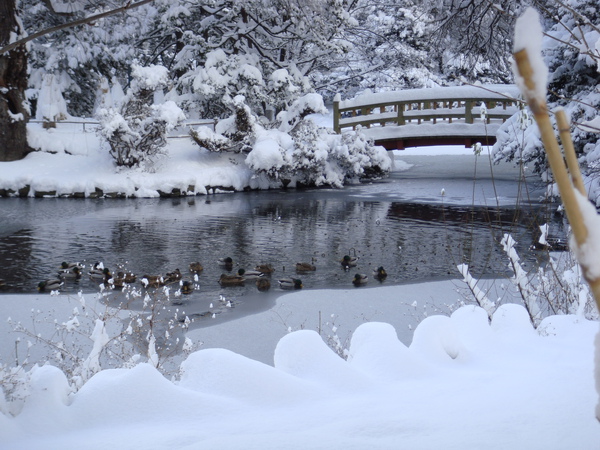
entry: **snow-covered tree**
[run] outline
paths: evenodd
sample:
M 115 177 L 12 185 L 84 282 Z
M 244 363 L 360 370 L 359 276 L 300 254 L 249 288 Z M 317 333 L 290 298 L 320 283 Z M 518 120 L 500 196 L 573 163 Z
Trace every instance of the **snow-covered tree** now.
M 154 156 L 160 153 L 166 144 L 166 134 L 186 117 L 181 109 L 171 100 L 159 105 L 153 104 L 155 92 L 160 88 L 164 87 L 168 81 L 168 73 L 166 68 L 161 66 L 154 66 L 144 67 L 137 65 L 132 65 L 132 83 L 120 108 L 101 108 L 98 112 L 98 118 L 100 122 L 100 133 L 107 141 L 110 147 L 109 151 L 118 166 L 134 167 L 150 160 Z
M 366 89 L 377 91 L 406 88 L 425 87 L 432 81 L 436 83 L 441 82 L 434 72 L 436 67 L 435 61 L 430 55 L 432 47 L 428 37 L 431 29 L 431 17 L 427 10 L 415 1 L 390 2 L 383 0 L 361 0 L 352 3 L 349 12 L 354 20 L 343 30 L 343 37 L 347 43 L 347 53 L 336 53 L 324 58 L 320 65 L 320 70 L 312 76 L 318 91 L 328 98 L 333 97 L 335 93 L 342 92 L 347 98 Z
M 447 77 L 463 77 L 470 81 L 511 81 L 510 60 L 514 22 L 521 11 L 525 2 L 510 0 L 491 1 L 487 0 L 420 0 L 421 5 L 429 12 L 433 20 L 430 35 L 431 48 L 430 57 L 436 58 L 440 66 L 439 70 Z
M 573 139 L 590 199 L 600 206 L 600 128 L 599 124 L 600 108 L 600 40 L 600 8 L 594 0 L 565 0 L 560 2 L 550 2 L 550 6 L 542 9 L 545 16 L 546 35 L 544 39 L 544 57 L 549 69 L 548 89 L 549 93 L 548 104 L 549 110 L 562 106 L 571 118 Z M 499 130 L 498 141 L 494 147 L 495 159 L 518 160 L 533 164 L 537 172 L 541 174 L 546 181 L 552 182 L 545 155 L 537 127 L 528 116 L 528 111 L 524 111 L 510 120 Z M 550 194 L 558 195 L 555 189 Z

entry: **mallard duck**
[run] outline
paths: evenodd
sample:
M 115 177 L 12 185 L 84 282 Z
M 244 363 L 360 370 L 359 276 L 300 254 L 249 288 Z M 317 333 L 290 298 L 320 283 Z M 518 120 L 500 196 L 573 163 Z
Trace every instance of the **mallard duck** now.
M 66 270 L 75 268 L 75 267 L 79 269 L 80 271 L 84 269 L 84 266 L 77 262 L 71 263 L 69 263 L 65 261 L 63 261 L 60 266 L 61 271 L 62 270 Z
M 237 275 L 222 274 L 220 277 L 219 282 L 221 286 L 239 286 L 243 285 L 245 280 L 243 276 Z
M 81 271 L 79 267 L 77 266 L 72 266 L 71 268 L 63 269 L 58 273 L 59 278 L 64 279 L 77 279 L 81 278 Z
M 340 260 L 342 266 L 347 269 L 350 267 L 354 267 L 356 266 L 358 261 L 358 257 L 354 256 L 346 255 Z
M 177 268 L 175 271 L 167 273 L 165 277 L 164 276 L 165 283 L 171 283 L 179 281 L 182 279 L 182 275 L 180 271 L 181 270 Z
M 367 275 L 356 273 L 354 277 L 352 281 L 352 282 L 355 286 L 359 286 L 363 285 L 367 283 L 368 279 Z
M 313 264 L 304 262 L 299 262 L 301 263 L 296 263 L 296 271 L 299 272 L 305 272 L 314 271 L 317 269 L 316 268 Z
M 271 264 L 260 264 L 256 266 L 255 265 L 255 270 L 264 274 L 270 274 L 274 272 L 275 270 L 272 266 Z
M 137 279 L 136 275 L 130 272 L 124 272 L 120 271 L 115 278 L 122 280 L 125 283 L 134 283 Z
M 165 285 L 165 281 L 163 277 L 161 276 L 152 276 L 144 275 L 141 279 L 141 283 L 142 283 L 144 287 L 148 287 L 155 288 L 161 287 Z
M 257 279 L 256 280 L 256 285 L 258 290 L 261 291 L 266 291 L 270 289 L 271 285 L 271 284 L 268 278 L 262 277 Z
M 300 289 L 303 287 L 302 282 L 300 279 L 290 278 L 286 278 L 284 279 L 280 279 L 278 280 L 280 288 L 283 289 Z
M 191 273 L 198 274 L 203 271 L 203 267 L 201 263 L 199 262 L 194 262 L 189 265 L 189 269 Z
M 63 284 L 63 282 L 59 279 L 47 279 L 49 280 L 42 281 L 38 284 L 37 288 L 39 292 L 58 290 Z
M 231 257 L 223 257 L 225 258 L 220 258 L 218 261 L 219 266 L 220 266 L 226 269 L 224 270 L 231 271 L 233 267 L 233 261 Z
M 121 289 L 125 286 L 125 282 L 123 278 L 114 277 L 107 280 L 106 281 L 108 285 L 114 289 Z
M 387 276 L 387 274 L 385 270 L 381 265 L 380 267 L 373 271 L 373 277 L 378 280 L 381 281 L 385 280 Z
M 92 268 L 88 273 L 89 277 L 93 279 L 102 279 L 107 280 L 111 278 L 112 278 L 112 274 L 111 274 L 109 269 L 107 268 L 99 269 L 101 268 Z
M 194 290 L 194 286 L 192 282 L 188 280 L 184 280 L 182 281 L 181 282 L 181 293 L 184 294 L 191 294 Z
M 253 270 L 246 271 L 245 269 L 241 268 L 237 271 L 238 275 L 244 277 L 244 279 L 249 280 L 255 280 L 261 277 L 265 277 L 263 273 L 259 271 Z

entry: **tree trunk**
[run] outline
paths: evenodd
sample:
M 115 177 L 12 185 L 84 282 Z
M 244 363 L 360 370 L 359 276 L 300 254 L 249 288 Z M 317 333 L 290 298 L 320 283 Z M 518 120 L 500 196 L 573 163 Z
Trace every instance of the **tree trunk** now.
M 29 105 L 25 96 L 28 81 L 27 72 L 27 53 L 25 45 L 21 45 L 10 51 L 0 55 L 0 161 L 12 161 L 22 159 L 32 150 L 28 145 L 26 127 L 30 117 Z M 16 0 L 0 0 L 0 47 L 8 44 L 12 36 L 20 36 L 22 31 L 17 20 Z

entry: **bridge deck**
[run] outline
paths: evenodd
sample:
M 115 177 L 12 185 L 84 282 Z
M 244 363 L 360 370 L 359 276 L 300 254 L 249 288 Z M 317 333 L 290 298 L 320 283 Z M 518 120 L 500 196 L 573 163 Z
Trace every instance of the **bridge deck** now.
M 496 133 L 503 121 L 498 121 L 487 123 L 482 122 L 471 124 L 466 123 L 462 120 L 457 120 L 450 123 L 428 123 L 399 125 L 377 126 L 361 130 L 367 137 L 373 139 L 377 145 L 381 145 L 390 150 L 411 147 L 439 145 L 463 145 L 468 148 L 477 142 L 487 145 L 493 145 L 496 141 Z

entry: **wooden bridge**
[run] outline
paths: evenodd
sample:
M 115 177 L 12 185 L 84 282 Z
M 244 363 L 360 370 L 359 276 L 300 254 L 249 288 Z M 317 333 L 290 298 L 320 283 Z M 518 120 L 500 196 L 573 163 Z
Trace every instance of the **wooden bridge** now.
M 478 141 L 487 146 L 496 142 L 496 132 L 500 125 L 519 110 L 518 89 L 513 85 L 488 85 L 480 87 L 473 86 L 448 87 L 362 94 L 353 99 L 341 101 L 338 95 L 334 101 L 334 130 L 341 134 L 345 129 L 361 127 L 364 134 L 389 150 L 411 147 L 439 145 L 464 145 L 468 148 Z

